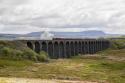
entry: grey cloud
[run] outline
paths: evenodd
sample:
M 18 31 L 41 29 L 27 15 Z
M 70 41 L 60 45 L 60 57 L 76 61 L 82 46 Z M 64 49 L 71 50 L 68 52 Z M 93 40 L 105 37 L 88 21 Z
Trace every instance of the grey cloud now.
M 23 4 L 29 1 L 27 0 L 0 0 L 0 4 L 7 5 L 16 5 Z
M 8 14 L 9 12 L 13 13 L 14 9 L 18 6 L 23 4 L 23 5 L 29 2 L 27 1 L 29 0 L 0 0 L 0 15 Z
M 4 31 L 9 30 L 14 27 L 24 28 L 24 30 L 27 30 L 29 27 L 25 26 L 28 25 L 33 28 L 33 27 L 42 28 L 84 28 L 91 28 L 95 27 L 100 28 L 104 28 L 110 31 L 119 27 L 123 27 L 123 31 L 125 31 L 124 27 L 125 27 L 124 23 L 125 21 L 125 9 L 124 11 L 125 6 L 123 0 L 106 0 L 102 1 L 98 0 L 91 1 L 93 0 L 68 0 L 68 2 L 67 4 L 67 0 L 52 0 L 52 2 L 53 4 L 50 3 L 50 0 L 0 0 L 0 23 L 5 26 L 5 27 Z M 12 27 L 10 28 L 6 28 L 10 26 Z M 45 2 L 44 3 L 44 4 L 41 3 Z M 25 28 L 23 27 L 24 25 L 25 27 Z M 49 2 L 50 4 L 47 3 Z M 58 1 L 58 5 L 57 3 Z

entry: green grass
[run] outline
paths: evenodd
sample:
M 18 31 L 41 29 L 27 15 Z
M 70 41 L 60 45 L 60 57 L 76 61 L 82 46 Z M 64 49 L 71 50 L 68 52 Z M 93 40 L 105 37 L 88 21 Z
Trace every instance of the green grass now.
M 54 60 L 50 60 L 50 62 L 44 63 L 38 63 L 28 64 L 30 63 L 23 65 L 23 64 L 28 62 L 12 62 L 11 64 L 5 63 L 3 64 L 8 64 L 8 66 L 0 68 L 0 76 L 4 76 L 18 77 L 35 78 L 48 79 L 57 79 L 74 80 L 81 80 L 96 81 L 101 82 L 103 81 L 111 83 L 125 83 L 125 63 L 124 61 L 120 61 L 110 60 L 102 57 L 102 59 L 100 56 L 92 57 L 77 56 L 70 59 L 64 59 Z M 20 65 L 16 63 L 22 63 L 22 64 L 20 67 L 15 67 L 18 65 Z M 4 62 L 6 61 L 1 61 Z
M 112 49 L 108 49 L 106 50 L 98 53 L 105 56 L 114 56 L 121 57 L 125 57 L 125 49 L 119 49 L 121 50 L 115 49 L 116 50 Z
M 27 60 L 21 61 L 17 61 L 9 60 L 5 60 L 1 59 L 3 60 L 0 59 L 0 68 L 7 67 L 23 67 L 33 64 L 33 62 Z

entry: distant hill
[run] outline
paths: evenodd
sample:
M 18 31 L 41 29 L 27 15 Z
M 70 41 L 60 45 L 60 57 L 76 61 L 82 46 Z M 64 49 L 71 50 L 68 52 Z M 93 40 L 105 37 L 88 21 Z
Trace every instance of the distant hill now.
M 51 32 L 49 33 L 54 34 L 54 37 L 57 38 L 93 38 L 106 37 L 114 37 L 117 36 L 115 37 L 120 36 L 122 35 L 118 34 L 109 34 L 102 32 L 104 31 L 91 30 L 87 30 L 89 31 L 75 32 Z M 33 33 L 26 34 L 26 36 L 35 37 L 40 37 L 41 34 L 43 34 L 43 32 L 31 32 Z
M 104 32 L 100 31 L 85 31 L 81 32 L 50 32 L 50 33 L 55 35 L 53 36 L 58 38 L 59 37 L 63 38 L 61 37 L 68 38 L 79 38 L 90 37 L 88 38 L 95 37 L 102 37 L 106 35 Z M 40 36 L 43 32 L 33 32 L 25 35 L 27 36 L 31 36 L 36 37 Z
M 125 36 L 121 34 L 108 34 L 102 31 L 94 30 L 87 30 L 89 31 L 75 32 L 48 32 L 54 35 L 54 38 L 99 38 L 102 37 L 100 38 L 107 37 L 116 37 Z M 24 34 L 0 34 L 0 39 L 18 39 L 20 37 L 25 37 L 23 38 L 27 37 L 40 38 L 41 34 L 45 33 L 43 32 L 30 32 L 32 33 Z
M 0 40 L 13 40 L 17 38 L 18 37 L 23 36 L 19 34 L 0 34 Z

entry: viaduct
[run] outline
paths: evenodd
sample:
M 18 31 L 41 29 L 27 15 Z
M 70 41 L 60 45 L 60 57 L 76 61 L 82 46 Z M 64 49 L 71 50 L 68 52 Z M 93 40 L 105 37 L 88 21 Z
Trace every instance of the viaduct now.
M 104 39 L 67 39 L 59 38 L 55 38 L 52 40 L 23 40 L 26 45 L 33 50 L 38 53 L 41 51 L 43 51 L 47 52 L 50 58 L 55 58 L 53 59 L 62 58 L 68 58 L 72 56 L 74 56 L 80 54 L 93 54 L 99 51 L 105 50 L 105 49 L 109 48 L 110 44 L 110 42 L 108 40 Z

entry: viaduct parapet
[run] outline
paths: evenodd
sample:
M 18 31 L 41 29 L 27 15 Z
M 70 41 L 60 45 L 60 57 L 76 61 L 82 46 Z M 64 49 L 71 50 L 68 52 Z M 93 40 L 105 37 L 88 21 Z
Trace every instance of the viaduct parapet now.
M 110 44 L 110 42 L 108 40 L 104 39 L 66 39 L 56 38 L 52 40 L 22 40 L 27 46 L 33 50 L 38 53 L 41 51 L 43 51 L 47 52 L 50 58 L 68 58 L 72 56 L 75 56 L 79 54 L 93 54 L 99 51 L 105 50 L 105 49 L 109 48 Z

